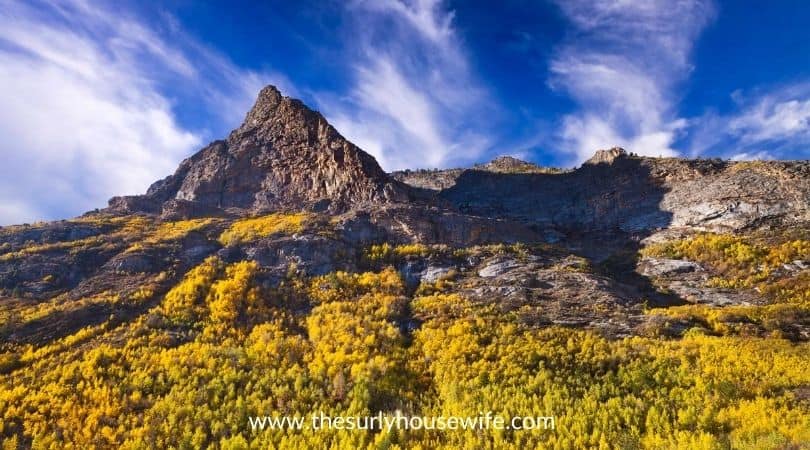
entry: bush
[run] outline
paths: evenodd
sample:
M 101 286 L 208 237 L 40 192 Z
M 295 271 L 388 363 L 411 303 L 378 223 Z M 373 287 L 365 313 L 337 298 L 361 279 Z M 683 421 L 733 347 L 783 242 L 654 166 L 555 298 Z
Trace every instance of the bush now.
M 21 366 L 20 359 L 20 355 L 16 353 L 4 353 L 0 355 L 0 374 L 7 374 L 15 370 Z

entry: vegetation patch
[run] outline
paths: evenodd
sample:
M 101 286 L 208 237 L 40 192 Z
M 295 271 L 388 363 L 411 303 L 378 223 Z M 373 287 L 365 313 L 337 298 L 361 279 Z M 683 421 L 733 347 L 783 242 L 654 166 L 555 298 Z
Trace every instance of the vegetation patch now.
M 141 241 L 130 247 L 128 251 L 142 250 L 143 246 L 160 244 L 166 242 L 175 241 L 183 238 L 192 232 L 199 231 L 214 223 L 216 219 L 206 218 L 200 219 L 192 219 L 177 221 L 162 222 Z
M 691 260 L 710 266 L 718 273 L 718 277 L 711 282 L 720 287 L 751 288 L 764 281 L 771 279 L 771 275 L 784 265 L 797 260 L 810 261 L 810 241 L 800 239 L 769 245 L 764 245 L 753 242 L 748 238 L 733 235 L 705 233 L 686 239 L 651 245 L 642 250 L 642 255 Z
M 716 274 L 707 283 L 713 287 L 737 289 L 754 289 L 767 299 L 770 304 L 757 306 L 715 307 L 704 305 L 687 305 L 675 307 L 651 309 L 650 313 L 700 322 L 713 332 L 720 334 L 756 334 L 761 330 L 785 337 L 800 338 L 793 333 L 793 325 L 810 325 L 810 269 L 790 266 L 804 264 L 810 259 L 810 241 L 803 239 L 788 239 L 781 242 L 760 242 L 757 238 L 705 233 L 689 238 L 650 246 L 642 250 L 642 255 L 698 261 Z
M 275 213 L 259 217 L 238 220 L 232 223 L 229 228 L 222 233 L 219 238 L 220 243 L 227 246 L 255 240 L 277 234 L 291 234 L 303 232 L 309 221 L 315 219 L 311 213 Z
M 539 328 L 522 325 L 518 314 L 504 314 L 494 307 L 470 302 L 456 292 L 432 292 L 408 300 L 400 274 L 391 267 L 364 273 L 339 272 L 312 278 L 291 278 L 277 288 L 263 288 L 259 266 L 247 260 L 228 265 L 213 256 L 192 270 L 145 315 L 129 323 L 104 322 L 52 342 L 3 350 L 0 356 L 0 439 L 5 447 L 156 448 L 615 448 L 800 448 L 810 442 L 810 406 L 794 393 L 810 384 L 810 343 L 795 344 L 775 337 L 761 338 L 718 337 L 692 332 L 677 340 L 643 337 L 608 340 L 591 331 L 555 327 Z M 408 416 L 474 416 L 489 409 L 499 416 L 555 416 L 557 430 L 422 431 L 394 432 L 318 430 L 251 430 L 246 419 L 252 415 L 306 416 L 316 410 L 332 416 L 392 414 L 397 410 Z
M 544 244 L 528 245 L 523 243 L 478 245 L 469 247 L 453 247 L 443 244 L 430 244 L 414 243 L 394 245 L 383 243 L 370 246 L 365 250 L 364 257 L 366 261 L 375 264 L 396 264 L 408 259 L 430 258 L 454 260 L 459 261 L 471 257 L 479 257 L 511 255 L 520 258 L 526 258 L 531 252 L 548 252 L 553 251 L 553 247 Z
M 392 245 L 386 242 L 378 245 L 373 245 L 367 249 L 364 255 L 368 261 L 378 263 L 390 263 L 411 257 L 416 257 L 423 258 L 435 253 L 443 253 L 447 251 L 448 246 L 432 246 L 417 243 L 409 244 Z

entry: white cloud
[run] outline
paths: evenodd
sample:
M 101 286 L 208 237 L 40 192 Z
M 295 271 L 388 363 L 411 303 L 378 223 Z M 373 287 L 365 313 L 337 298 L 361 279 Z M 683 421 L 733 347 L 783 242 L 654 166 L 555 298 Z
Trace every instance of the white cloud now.
M 105 204 L 111 195 L 143 193 L 150 183 L 172 172 L 181 159 L 200 146 L 211 130 L 188 130 L 176 120 L 172 100 L 164 94 L 163 86 L 171 86 L 174 94 L 183 92 L 200 97 L 200 106 L 227 128 L 238 124 L 261 86 L 275 78 L 283 85 L 287 81 L 272 74 L 260 74 L 239 69 L 223 57 L 201 45 L 175 27 L 167 37 L 155 24 L 148 26 L 118 8 L 114 11 L 80 0 L 64 0 L 45 3 L 3 2 L 0 8 L 0 88 L 0 135 L 4 136 L 0 148 L 4 163 L 0 168 L 0 188 L 5 204 L 0 210 L 0 223 L 11 223 L 72 216 Z
M 794 137 L 802 137 L 806 140 L 810 135 L 810 98 L 796 99 L 780 99 L 769 96 L 763 96 L 753 105 L 728 121 L 731 134 L 740 136 L 742 143 L 747 144 L 760 141 L 779 140 Z
M 693 0 L 661 0 L 640 2 L 621 0 L 573 0 L 559 1 L 558 6 L 574 27 L 556 51 L 550 65 L 549 86 L 571 96 L 579 106 L 578 111 L 563 118 L 560 134 L 562 149 L 575 155 L 577 161 L 586 160 L 595 150 L 619 145 L 639 154 L 655 156 L 677 154 L 671 144 L 688 123 L 676 116 L 677 87 L 691 71 L 690 55 L 694 42 L 713 14 L 713 6 L 709 1 Z
M 358 73 L 358 84 L 355 91 L 357 97 L 369 112 L 391 120 L 395 126 L 402 130 L 404 135 L 417 136 L 426 149 L 436 149 L 437 151 L 427 154 L 427 163 L 435 165 L 441 163 L 442 152 L 446 150 L 446 145 L 442 138 L 437 121 L 436 113 L 430 99 L 423 93 L 411 86 L 391 60 L 383 58 L 377 61 L 369 68 L 362 67 L 357 69 Z
M 773 155 L 768 152 L 764 151 L 758 151 L 760 152 L 751 153 L 745 152 L 734 154 L 729 158 L 734 161 L 757 160 L 770 160 L 774 159 Z
M 779 87 L 766 91 L 758 90 L 748 93 L 739 90 L 732 92 L 731 97 L 735 104 L 735 111 L 725 114 L 720 114 L 710 111 L 701 116 L 690 120 L 691 154 L 696 155 L 709 151 L 735 159 L 770 159 L 792 155 L 797 155 L 802 158 L 810 158 L 810 95 L 810 83 L 797 83 Z
M 386 170 L 420 167 L 441 167 L 473 161 L 491 144 L 485 118 L 495 112 L 485 90 L 469 68 L 460 40 L 453 26 L 453 12 L 446 10 L 442 2 L 433 0 L 402 1 L 398 0 L 356 1 L 347 5 L 350 24 L 346 33 L 349 49 L 349 69 L 355 83 L 345 97 L 317 94 L 317 101 L 327 118 L 348 138 L 375 156 Z

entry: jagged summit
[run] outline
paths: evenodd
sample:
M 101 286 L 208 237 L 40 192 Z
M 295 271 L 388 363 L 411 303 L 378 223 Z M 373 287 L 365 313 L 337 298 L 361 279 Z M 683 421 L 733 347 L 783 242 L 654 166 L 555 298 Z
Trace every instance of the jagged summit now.
M 253 212 L 290 208 L 315 208 L 336 211 L 363 204 L 407 199 L 407 190 L 387 175 L 372 156 L 366 153 L 340 135 L 321 114 L 308 108 L 301 101 L 284 96 L 273 86 L 266 86 L 260 93 L 255 104 L 248 113 L 243 124 L 232 132 L 227 139 L 215 141 L 181 163 L 174 174 L 153 184 L 145 195 L 112 198 L 109 209 L 118 212 L 140 211 L 185 216 L 211 214 L 230 208 Z
M 584 162 L 584 164 L 594 165 L 599 164 L 611 164 L 617 159 L 628 155 L 626 150 L 620 147 L 612 147 L 614 148 L 607 149 L 597 150 L 591 158 Z

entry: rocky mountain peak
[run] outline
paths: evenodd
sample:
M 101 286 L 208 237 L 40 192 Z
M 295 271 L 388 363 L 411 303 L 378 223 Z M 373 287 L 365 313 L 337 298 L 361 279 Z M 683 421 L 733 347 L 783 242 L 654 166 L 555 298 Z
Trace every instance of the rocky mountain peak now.
M 258 128 L 274 119 L 283 103 L 291 103 L 292 99 L 283 96 L 279 90 L 274 85 L 268 85 L 260 91 L 254 104 L 247 114 L 243 122 L 237 130 L 248 131 L 246 130 Z M 288 104 L 287 109 L 290 109 Z M 300 105 L 304 108 L 306 106 Z
M 620 147 L 612 147 L 614 148 L 607 149 L 597 150 L 593 156 L 584 163 L 593 165 L 598 164 L 611 164 L 618 158 L 627 156 L 626 150 Z
M 285 209 L 311 208 L 338 211 L 364 204 L 407 200 L 407 188 L 388 176 L 373 158 L 338 133 L 321 114 L 309 108 L 298 100 L 283 96 L 275 86 L 266 86 L 261 92 L 242 125 L 233 131 L 226 140 L 215 141 L 181 163 L 175 174 L 153 184 L 144 196 L 114 197 L 110 202 L 111 210 L 121 212 L 143 211 L 173 216 L 209 215 L 219 210 L 235 209 L 249 213 Z
M 274 140 L 286 135 L 303 131 L 314 131 L 317 137 L 317 131 L 330 129 L 336 133 L 321 114 L 309 108 L 301 101 L 290 97 L 285 97 L 274 85 L 268 85 L 260 91 L 254 104 L 247 114 L 243 123 L 234 131 L 229 139 L 240 138 L 247 133 L 256 132 L 261 133 L 263 138 Z
M 254 105 L 248 113 L 244 124 L 251 124 L 256 125 L 260 123 L 264 120 L 273 115 L 284 98 L 279 90 L 273 85 L 268 85 L 261 90 Z

